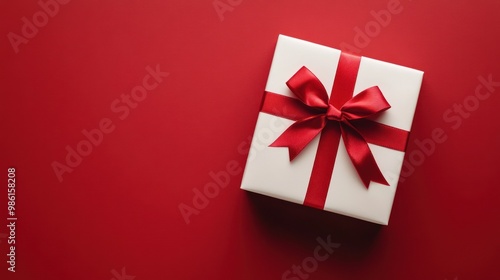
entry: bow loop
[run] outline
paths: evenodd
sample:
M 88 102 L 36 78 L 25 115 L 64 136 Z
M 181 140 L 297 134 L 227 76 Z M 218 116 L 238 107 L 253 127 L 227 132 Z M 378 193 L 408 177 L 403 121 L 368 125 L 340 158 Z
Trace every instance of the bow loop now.
M 328 106 L 328 95 L 326 90 L 320 80 L 307 68 L 303 65 L 286 83 L 290 90 L 307 106 L 319 109 L 326 109 Z
M 352 120 L 366 118 L 373 116 L 386 110 L 391 107 L 383 95 L 378 86 L 374 86 L 364 90 L 349 100 L 342 106 L 341 110 L 344 116 L 348 119 Z

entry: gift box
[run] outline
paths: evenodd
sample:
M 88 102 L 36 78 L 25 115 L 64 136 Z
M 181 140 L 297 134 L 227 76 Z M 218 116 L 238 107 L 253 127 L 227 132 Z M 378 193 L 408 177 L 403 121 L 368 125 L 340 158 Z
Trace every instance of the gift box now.
M 388 222 L 403 162 L 405 149 L 413 118 L 423 76 L 421 71 L 365 57 L 344 53 L 339 50 L 286 36 L 280 34 L 276 47 L 242 181 L 241 189 L 384 225 Z

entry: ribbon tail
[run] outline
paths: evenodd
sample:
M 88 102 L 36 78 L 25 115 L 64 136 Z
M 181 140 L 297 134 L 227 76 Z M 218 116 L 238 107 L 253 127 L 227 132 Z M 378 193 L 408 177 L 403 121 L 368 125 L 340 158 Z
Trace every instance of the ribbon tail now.
M 322 115 L 317 115 L 305 119 L 299 120 L 294 123 L 283 132 L 269 147 L 289 147 L 289 156 L 291 161 L 319 134 L 326 125 L 326 118 Z
M 341 122 L 341 129 L 342 135 L 346 149 L 352 162 L 364 185 L 368 188 L 371 181 L 385 185 L 389 185 L 381 172 L 369 147 L 366 141 L 357 130 L 349 122 Z

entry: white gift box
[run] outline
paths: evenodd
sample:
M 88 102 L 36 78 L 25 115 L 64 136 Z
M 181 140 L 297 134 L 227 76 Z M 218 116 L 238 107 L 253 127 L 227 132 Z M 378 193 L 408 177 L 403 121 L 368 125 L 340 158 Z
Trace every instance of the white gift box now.
M 269 147 L 294 121 L 260 111 L 254 133 L 241 185 L 242 189 L 296 203 L 303 205 L 319 141 L 319 135 L 292 161 L 290 162 L 288 148 L 276 147 Z M 387 226 L 404 158 L 404 152 L 371 144 L 369 146 L 382 173 L 390 186 L 372 182 L 367 189 L 363 184 L 347 153 L 341 138 L 325 202 L 324 210 Z M 372 120 L 406 131 L 410 131 L 423 75 L 421 71 L 365 57 L 361 57 L 357 78 L 354 90 L 354 95 L 369 87 L 378 86 L 392 108 Z M 265 91 L 296 98 L 285 83 L 303 66 L 311 70 L 324 85 L 330 95 L 341 52 L 336 49 L 289 37 L 280 34 L 276 47 Z

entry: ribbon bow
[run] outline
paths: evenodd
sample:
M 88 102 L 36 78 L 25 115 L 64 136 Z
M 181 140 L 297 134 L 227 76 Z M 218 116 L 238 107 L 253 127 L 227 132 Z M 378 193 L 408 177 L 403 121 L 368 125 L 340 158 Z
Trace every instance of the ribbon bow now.
M 349 156 L 364 184 L 367 188 L 370 181 L 388 185 L 380 170 L 366 141 L 356 127 L 356 120 L 368 118 L 384 111 L 391 107 L 377 86 L 371 87 L 361 92 L 346 102 L 340 109 L 329 103 L 326 89 L 316 76 L 307 67 L 303 67 L 285 83 L 302 103 L 312 109 L 311 115 L 298 120 L 283 132 L 270 146 L 275 147 L 289 147 L 290 162 L 326 127 L 327 122 L 331 122 L 339 127 Z
M 377 86 L 366 89 L 353 97 L 354 88 L 361 59 L 360 57 L 341 52 L 331 94 L 329 99 L 326 90 L 317 77 L 304 66 L 288 80 L 287 85 L 297 98 L 293 98 L 266 91 L 261 107 L 262 112 L 296 121 L 282 133 L 270 146 L 275 147 L 289 147 L 290 162 L 320 133 L 320 139 L 304 203 L 306 205 L 322 209 L 325 203 L 341 137 L 344 141 L 347 152 L 363 184 L 368 188 L 371 181 L 386 185 L 389 185 L 382 174 L 367 143 L 369 143 L 395 150 L 404 151 L 410 132 L 373 121 L 370 118 L 390 108 L 389 104 Z

